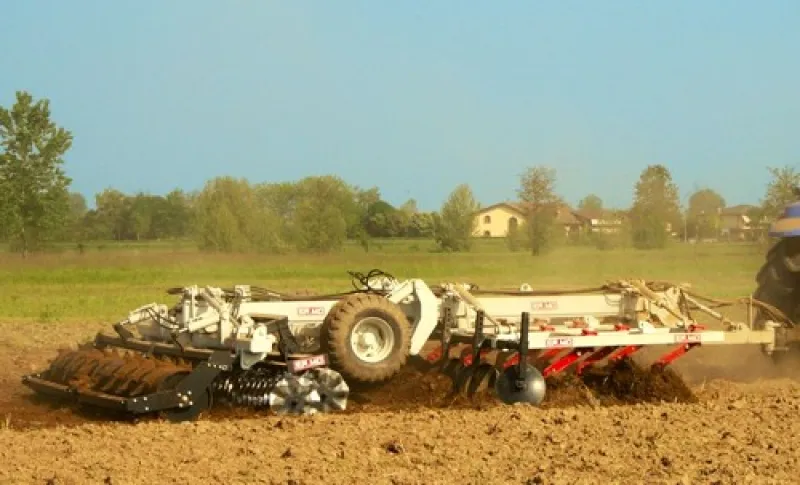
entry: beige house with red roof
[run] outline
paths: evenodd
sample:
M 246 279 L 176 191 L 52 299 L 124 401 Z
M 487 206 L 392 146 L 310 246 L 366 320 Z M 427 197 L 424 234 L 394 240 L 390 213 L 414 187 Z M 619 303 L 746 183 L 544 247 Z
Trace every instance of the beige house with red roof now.
M 476 228 L 473 235 L 477 237 L 506 237 L 510 227 L 518 227 L 524 224 L 526 217 L 525 204 L 517 202 L 501 202 L 484 208 L 476 213 Z M 556 222 L 563 226 L 566 234 L 579 230 L 583 223 L 576 217 L 571 208 L 566 205 L 560 205 L 557 209 Z

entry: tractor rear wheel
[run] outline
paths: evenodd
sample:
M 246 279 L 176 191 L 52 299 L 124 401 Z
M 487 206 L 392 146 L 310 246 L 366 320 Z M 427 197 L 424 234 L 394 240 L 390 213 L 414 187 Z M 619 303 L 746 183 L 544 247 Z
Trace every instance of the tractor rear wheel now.
M 793 322 L 800 322 L 800 238 L 784 238 L 772 247 L 768 253 L 765 262 L 756 276 L 757 288 L 753 296 L 757 300 L 769 304 L 782 312 Z M 760 309 L 756 314 L 756 325 L 759 326 L 769 319 L 769 315 Z
M 363 383 L 379 383 L 389 379 L 399 372 L 406 363 L 410 345 L 410 322 L 399 306 L 382 296 L 373 294 L 352 294 L 343 298 L 332 307 L 322 324 L 321 342 L 330 359 L 330 367 L 339 372 L 347 380 Z
M 757 288 L 753 295 L 754 299 L 767 304 L 778 310 L 795 325 L 800 324 L 800 238 L 789 237 L 782 239 L 769 250 L 766 260 L 756 277 Z M 783 332 L 777 335 L 776 349 L 772 354 L 773 361 L 777 364 L 797 360 L 800 355 L 800 347 L 797 343 L 785 338 Z M 758 329 L 763 328 L 765 321 L 776 319 L 770 313 L 758 308 L 755 314 L 754 328 Z

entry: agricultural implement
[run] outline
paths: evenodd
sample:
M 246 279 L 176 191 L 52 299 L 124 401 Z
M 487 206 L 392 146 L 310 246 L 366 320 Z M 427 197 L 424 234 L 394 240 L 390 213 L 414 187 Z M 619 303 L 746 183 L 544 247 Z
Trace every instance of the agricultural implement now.
M 352 386 L 388 383 L 437 333 L 441 346 L 425 357 L 436 367 L 453 379 L 453 390 L 473 395 L 482 386 L 493 389 L 502 402 L 540 404 L 545 399 L 547 378 L 568 371 L 580 375 L 599 368 L 610 369 L 645 348 L 671 347 L 652 365 L 654 371 L 662 370 L 691 349 L 704 345 L 760 345 L 766 354 L 779 357 L 800 343 L 798 328 L 800 249 L 800 205 L 792 205 L 773 227 L 771 235 L 783 237 L 769 252 L 766 263 L 757 276 L 758 286 L 754 296 L 742 299 L 747 308 L 747 320 L 735 322 L 717 310 L 731 303 L 701 297 L 684 286 L 636 280 L 613 282 L 598 288 L 567 291 L 535 291 L 525 284 L 515 290 L 488 290 L 465 284 L 430 286 L 419 278 L 402 281 L 376 270 L 366 275 L 353 273 L 355 291 L 331 295 L 293 296 L 245 285 L 227 289 L 193 286 L 169 290 L 180 299 L 173 307 L 155 303 L 138 308 L 114 326 L 115 335 L 98 334 L 92 342 L 76 349 L 62 351 L 44 372 L 23 376 L 23 382 L 38 393 L 135 414 L 159 413 L 173 421 L 192 420 L 218 400 L 240 406 L 267 407 L 278 413 L 310 413 L 344 410 Z M 715 329 L 702 325 L 694 315 L 703 314 L 716 321 Z

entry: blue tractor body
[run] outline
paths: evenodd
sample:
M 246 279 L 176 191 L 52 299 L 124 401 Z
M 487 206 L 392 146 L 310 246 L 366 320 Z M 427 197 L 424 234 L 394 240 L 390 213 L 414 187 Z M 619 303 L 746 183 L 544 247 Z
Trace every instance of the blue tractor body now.
M 782 238 L 792 238 L 800 236 L 800 202 L 795 202 L 786 207 L 780 218 L 773 222 L 768 233 L 771 237 Z

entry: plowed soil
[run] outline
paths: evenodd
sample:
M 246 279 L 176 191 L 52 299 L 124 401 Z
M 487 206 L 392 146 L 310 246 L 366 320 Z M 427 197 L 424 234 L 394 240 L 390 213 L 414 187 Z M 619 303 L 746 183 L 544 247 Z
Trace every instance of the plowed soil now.
M 284 417 L 217 407 L 192 424 L 172 424 L 153 419 L 134 421 L 103 413 L 52 405 L 37 399 L 20 382 L 21 375 L 43 369 L 56 353 L 56 347 L 25 336 L 0 343 L 0 468 L 0 483 L 18 484 L 151 483 L 371 483 L 513 483 L 546 484 L 614 483 L 681 484 L 699 483 L 740 484 L 798 483 L 800 472 L 800 363 L 792 361 L 778 367 L 753 348 L 709 348 L 696 350 L 674 365 L 674 372 L 651 376 L 633 360 L 611 375 L 600 375 L 583 381 L 572 378 L 550 379 L 545 403 L 539 408 L 522 405 L 504 405 L 485 389 L 473 400 L 449 394 L 451 380 L 416 360 L 394 381 L 376 389 L 356 389 L 344 413 L 302 417 Z

